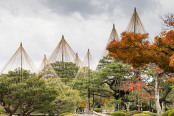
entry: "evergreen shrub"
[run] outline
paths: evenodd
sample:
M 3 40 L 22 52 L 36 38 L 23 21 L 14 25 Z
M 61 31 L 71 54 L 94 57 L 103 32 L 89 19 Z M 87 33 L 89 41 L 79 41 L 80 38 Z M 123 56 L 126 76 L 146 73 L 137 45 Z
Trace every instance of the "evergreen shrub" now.
M 150 115 L 142 113 L 138 113 L 140 114 L 135 114 L 132 116 L 150 116 Z
M 109 116 L 126 116 L 126 113 L 118 111 L 116 111 L 110 114 L 112 115 Z
M 97 112 L 102 112 L 102 109 L 100 108 L 94 108 L 94 111 Z

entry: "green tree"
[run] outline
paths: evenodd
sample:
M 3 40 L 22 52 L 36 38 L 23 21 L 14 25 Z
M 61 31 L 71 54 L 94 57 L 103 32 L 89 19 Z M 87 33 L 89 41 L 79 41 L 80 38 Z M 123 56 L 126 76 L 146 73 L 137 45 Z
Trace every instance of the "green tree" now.
M 78 67 L 76 66 L 77 65 L 71 62 L 62 62 L 56 61 L 56 62 L 51 64 L 54 69 L 59 77 L 60 77 L 63 82 L 65 82 L 65 84 L 68 84 L 68 81 L 70 85 L 72 81 L 75 77 L 78 71 Z
M 24 71 L 22 80 L 21 78 L 18 74 L 19 71 L 13 71 L 15 72 L 10 71 L 7 75 L 1 75 L 0 80 L 0 102 L 9 115 L 10 116 L 11 116 L 15 113 L 18 113 L 22 115 L 20 116 L 29 116 L 32 112 L 41 110 L 41 109 L 46 107 L 54 100 L 55 100 L 58 94 L 56 89 L 47 85 L 46 84 L 44 79 L 38 78 L 38 76 L 30 74 L 26 71 Z
M 79 106 L 81 99 L 80 95 L 79 97 L 79 92 L 76 90 L 70 89 L 70 87 L 65 85 L 61 83 L 60 82 L 63 91 L 59 91 L 59 94 L 53 102 L 52 101 L 50 105 L 49 103 L 47 108 L 46 106 L 43 110 L 42 108 L 42 112 L 47 113 L 51 115 L 55 114 L 59 114 L 59 115 L 63 113 L 72 112 Z M 48 78 L 47 80 L 47 84 L 51 86 L 52 87 L 57 88 L 55 89 L 60 90 L 60 86 L 57 83 L 56 78 Z
M 123 82 L 127 81 L 132 74 L 131 75 L 130 66 L 128 65 L 122 64 L 121 62 L 116 60 L 112 60 L 109 58 L 104 58 L 100 61 L 105 61 L 104 64 L 106 61 L 108 59 L 109 61 L 108 63 L 103 65 L 105 67 L 101 68 L 100 68 L 98 80 L 98 84 L 103 85 L 103 84 L 107 84 L 110 89 L 111 94 L 114 98 L 118 100 L 119 99 L 124 99 L 124 96 L 129 93 L 122 90 L 121 91 L 121 87 L 123 83 Z

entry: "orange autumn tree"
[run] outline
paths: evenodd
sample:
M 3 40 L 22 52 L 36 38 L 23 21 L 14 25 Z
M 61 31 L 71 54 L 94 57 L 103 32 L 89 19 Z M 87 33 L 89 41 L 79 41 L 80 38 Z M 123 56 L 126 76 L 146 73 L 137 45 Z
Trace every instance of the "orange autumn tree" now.
M 163 18 L 162 18 L 164 22 L 164 26 L 170 28 L 174 27 L 174 15 L 173 14 L 169 14 L 167 15 Z
M 171 78 L 167 80 L 166 81 L 166 82 L 174 84 L 174 77 Z
M 122 90 L 134 93 L 130 96 L 134 99 L 136 99 L 137 94 L 139 97 L 140 98 L 136 101 L 143 103 L 142 102 L 148 101 L 146 100 L 154 99 L 154 95 L 152 95 L 143 89 L 145 88 L 147 90 L 151 89 L 145 84 L 146 83 L 142 81 L 138 78 L 137 77 L 136 81 L 127 82 L 123 83 L 123 85 Z
M 174 31 L 172 30 L 167 32 L 162 32 L 159 36 L 155 37 L 155 40 L 153 44 L 150 44 L 149 40 L 148 42 L 148 35 L 147 33 L 143 34 L 131 32 L 128 33 L 124 32 L 121 34 L 122 38 L 120 41 L 112 41 L 107 47 L 107 51 L 108 49 L 109 53 L 108 55 L 113 58 L 120 60 L 124 63 L 126 63 L 131 64 L 133 68 L 137 68 L 145 66 L 150 63 L 154 63 L 155 64 L 162 70 L 164 71 L 160 72 L 159 72 L 155 78 L 156 82 L 159 82 L 160 76 L 161 78 L 163 74 L 167 72 L 172 73 L 174 72 L 174 67 L 171 67 L 169 66 L 170 58 L 172 55 L 174 51 Z M 155 83 L 156 85 L 155 93 L 157 112 L 158 110 L 158 114 L 161 114 L 162 109 L 160 105 L 159 90 L 159 83 Z
M 155 41 L 151 46 L 151 47 L 153 51 L 154 56 L 153 59 L 154 63 L 158 65 L 157 66 L 161 69 L 162 69 L 166 72 L 173 73 L 174 71 L 174 67 L 172 67 L 168 64 L 170 64 L 170 58 L 172 55 L 174 51 L 174 32 L 173 30 L 169 30 L 171 31 L 165 32 L 160 33 L 160 35 L 155 37 Z
M 120 60 L 124 63 L 126 63 L 130 64 L 135 68 L 141 67 L 146 65 L 145 64 L 149 62 L 149 58 L 145 59 L 142 59 L 142 57 L 147 57 L 146 51 L 147 53 L 149 50 L 150 42 L 146 39 L 148 38 L 148 34 L 141 34 L 132 32 L 128 33 L 124 32 L 121 34 L 122 38 L 120 41 L 112 41 L 109 45 L 108 43 L 107 49 L 109 52 L 109 56 Z
M 161 69 L 162 69 L 167 72 L 174 72 L 174 68 L 169 66 L 170 58 L 172 55 L 174 51 L 174 31 L 172 30 L 170 31 L 161 33 L 159 36 L 155 37 L 155 41 L 152 45 L 148 40 L 148 33 L 144 34 L 136 33 L 132 32 L 128 33 L 124 32 L 121 34 L 122 38 L 120 41 L 112 41 L 107 47 L 108 52 L 109 50 L 109 56 L 120 60 L 124 63 L 126 63 L 131 64 L 133 68 L 137 68 L 142 67 L 149 63 L 154 63 Z

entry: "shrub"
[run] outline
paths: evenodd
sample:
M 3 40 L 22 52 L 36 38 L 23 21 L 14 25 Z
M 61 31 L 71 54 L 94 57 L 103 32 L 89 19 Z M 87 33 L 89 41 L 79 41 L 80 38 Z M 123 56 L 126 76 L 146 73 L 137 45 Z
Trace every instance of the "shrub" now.
M 5 114 L 1 114 L 0 116 L 8 116 Z
M 150 116 L 150 115 L 142 113 L 138 113 L 140 114 L 135 114 L 132 116 Z
M 173 111 L 174 111 L 174 110 L 170 110 L 163 112 L 161 116 L 168 116 L 169 113 Z
M 174 116 L 174 110 L 170 112 L 169 112 L 168 116 Z
M 4 108 L 2 107 L 0 107 L 0 114 L 3 115 L 1 114 L 6 114 L 6 112 Z
M 134 116 L 132 115 L 137 114 L 142 113 L 142 111 L 132 110 L 134 111 L 129 111 L 127 114 L 127 116 Z
M 121 112 L 127 113 L 127 110 L 121 110 Z
M 94 108 L 94 111 L 97 112 L 102 112 L 102 109 L 100 108 Z
M 111 113 L 111 116 L 126 116 L 126 113 L 118 111 Z
M 61 116 L 78 116 L 80 115 L 75 115 L 71 113 L 65 113 L 60 115 Z
M 158 114 L 150 112 L 144 112 L 142 113 L 147 114 L 151 116 L 160 116 Z

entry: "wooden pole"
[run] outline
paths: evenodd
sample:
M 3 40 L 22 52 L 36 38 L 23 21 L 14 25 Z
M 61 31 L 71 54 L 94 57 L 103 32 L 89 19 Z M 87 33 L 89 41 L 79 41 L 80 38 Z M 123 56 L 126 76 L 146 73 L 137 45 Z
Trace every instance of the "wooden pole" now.
M 89 80 L 88 93 L 88 107 L 89 113 L 91 109 L 90 108 L 90 86 L 89 88 L 90 84 L 90 67 L 89 54 L 89 48 L 88 50 L 88 54 L 87 52 L 88 58 L 88 74 Z

